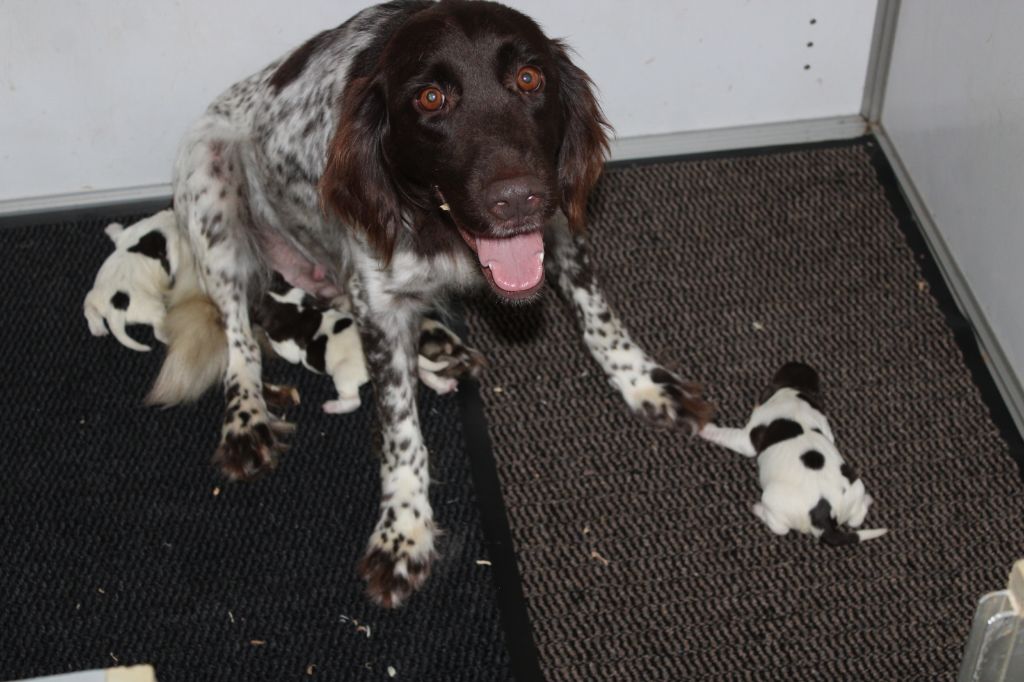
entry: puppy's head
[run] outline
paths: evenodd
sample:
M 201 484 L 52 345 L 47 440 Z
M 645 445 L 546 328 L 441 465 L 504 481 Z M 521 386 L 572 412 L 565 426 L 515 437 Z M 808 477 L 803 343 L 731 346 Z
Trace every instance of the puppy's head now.
M 527 299 L 543 286 L 543 227 L 556 210 L 562 209 L 574 230 L 583 228 L 586 200 L 600 173 L 607 147 L 607 125 L 594 96 L 590 79 L 570 61 L 564 44 L 546 37 L 531 19 L 497 3 L 453 0 L 412 6 L 383 24 L 375 41 L 354 60 L 320 190 L 325 203 L 344 219 L 362 227 L 383 260 L 391 258 L 400 230 L 411 227 L 418 252 L 427 253 L 458 249 L 472 250 L 491 288 L 504 299 Z
M 776 372 L 771 383 L 763 392 L 760 400 L 761 404 L 782 388 L 791 388 L 801 393 L 811 404 L 816 406 L 820 404 L 820 382 L 818 373 L 811 367 L 803 363 L 793 361 L 785 364 Z

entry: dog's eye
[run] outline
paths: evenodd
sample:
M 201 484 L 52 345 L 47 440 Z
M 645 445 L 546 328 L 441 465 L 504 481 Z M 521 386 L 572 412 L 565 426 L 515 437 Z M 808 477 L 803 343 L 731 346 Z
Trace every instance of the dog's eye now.
M 445 103 L 445 97 L 443 92 L 438 88 L 434 86 L 430 86 L 421 90 L 417 97 L 416 101 L 420 108 L 428 112 L 435 112 L 441 109 Z
M 530 66 L 524 66 L 519 69 L 515 78 L 517 87 L 524 92 L 535 92 L 539 90 L 543 83 L 543 76 L 538 68 Z

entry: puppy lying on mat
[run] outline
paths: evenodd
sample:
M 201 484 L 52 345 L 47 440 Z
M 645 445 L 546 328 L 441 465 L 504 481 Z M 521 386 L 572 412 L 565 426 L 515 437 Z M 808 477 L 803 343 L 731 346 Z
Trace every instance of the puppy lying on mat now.
M 856 528 L 862 525 L 872 499 L 855 471 L 838 452 L 828 421 L 819 408 L 819 377 L 814 369 L 802 363 L 790 362 L 778 371 L 744 428 L 725 428 L 710 423 L 700 431 L 700 436 L 748 457 L 757 456 L 760 484 L 763 491 L 761 502 L 754 505 L 753 511 L 775 534 L 784 535 L 790 530 L 812 534 L 826 544 L 840 546 L 880 537 L 886 533 L 886 529 L 848 531 L 841 526 Z
M 114 222 L 105 229 L 116 247 L 100 268 L 92 290 L 87 294 L 83 309 L 93 336 L 113 335 L 122 345 L 139 352 L 152 350 L 131 337 L 125 328 L 129 325 L 151 326 L 156 340 L 166 343 L 169 331 L 178 323 L 170 308 L 199 286 L 191 254 L 177 226 L 173 210 L 166 210 L 126 227 Z M 368 381 L 362 345 L 347 300 L 337 299 L 329 305 L 290 285 L 278 274 L 250 314 L 262 332 L 265 349 L 278 357 L 331 377 L 339 396 L 323 404 L 324 413 L 337 414 L 355 411 L 361 403 L 358 389 Z M 464 345 L 455 334 L 438 321 L 426 317 L 421 324 L 417 375 L 424 384 L 440 395 L 455 390 L 458 376 L 475 373 L 485 364 L 481 353 Z M 268 384 L 264 386 L 268 400 L 283 407 L 299 402 L 294 390 Z

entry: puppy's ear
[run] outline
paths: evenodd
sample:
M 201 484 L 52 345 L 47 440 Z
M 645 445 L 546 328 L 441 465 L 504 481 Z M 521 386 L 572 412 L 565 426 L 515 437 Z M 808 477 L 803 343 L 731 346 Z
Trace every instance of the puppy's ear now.
M 566 45 L 559 41 L 553 41 L 560 85 L 560 100 L 565 129 L 559 156 L 559 179 L 562 196 L 562 208 L 572 230 L 581 231 L 585 224 L 587 199 L 602 170 L 608 149 L 608 137 L 609 125 L 604 116 L 593 92 L 593 82 L 585 73 L 571 62 Z
M 383 260 L 390 261 L 402 219 L 399 198 L 387 167 L 383 146 L 388 132 L 387 110 L 382 88 L 373 78 L 355 78 L 345 89 L 339 122 L 329 147 L 327 163 L 319 184 L 319 191 L 323 208 L 336 214 L 344 220 L 366 231 L 369 242 Z

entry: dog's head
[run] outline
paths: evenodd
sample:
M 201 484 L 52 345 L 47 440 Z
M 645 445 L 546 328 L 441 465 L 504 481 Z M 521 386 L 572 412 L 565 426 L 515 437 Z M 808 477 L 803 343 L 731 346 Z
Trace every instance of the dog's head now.
M 821 396 L 819 375 L 815 369 L 803 363 L 794 361 L 785 363 L 775 374 L 771 383 L 762 394 L 760 402 L 764 402 L 780 389 L 788 388 L 798 391 L 805 400 L 820 411 L 820 404 Z
M 564 44 L 546 37 L 531 19 L 497 3 L 450 0 L 411 5 L 382 25 L 377 40 L 354 59 L 321 186 L 324 204 L 348 221 L 362 227 L 384 261 L 390 258 L 400 231 L 409 227 L 421 254 L 467 247 L 474 252 L 489 284 L 504 299 L 531 297 L 543 284 L 543 226 L 560 207 L 573 229 L 583 229 L 587 197 L 602 169 L 607 146 L 607 125 L 594 96 L 590 79 L 571 62 Z

